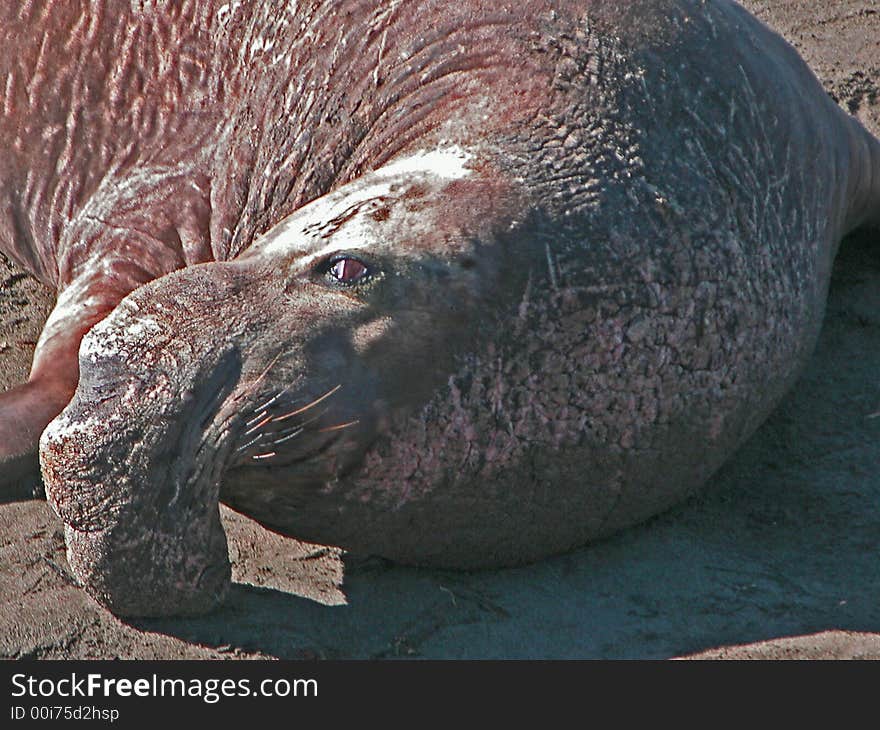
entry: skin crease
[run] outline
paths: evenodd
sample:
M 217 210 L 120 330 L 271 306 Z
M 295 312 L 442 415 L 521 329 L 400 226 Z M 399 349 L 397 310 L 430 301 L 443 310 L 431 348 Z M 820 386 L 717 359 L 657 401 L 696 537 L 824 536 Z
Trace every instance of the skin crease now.
M 37 436 L 48 498 L 64 522 L 71 568 L 92 596 L 119 614 L 197 613 L 217 605 L 229 582 L 228 556 L 217 509 L 218 498 L 280 532 L 412 563 L 467 567 L 519 563 L 581 544 L 653 515 L 698 488 L 764 418 L 796 377 L 812 348 L 821 320 L 831 261 L 841 236 L 880 212 L 878 143 L 832 103 L 790 47 L 731 2 L 665 2 L 426 3 L 316 2 L 298 5 L 182 3 L 173 6 L 33 3 L 1 11 L 8 55 L 0 140 L 11 153 L 0 173 L 0 247 L 61 293 L 37 350 L 30 384 L 0 397 L 0 459 L 9 475 L 33 458 Z M 337 281 L 339 270 L 364 273 L 356 282 Z

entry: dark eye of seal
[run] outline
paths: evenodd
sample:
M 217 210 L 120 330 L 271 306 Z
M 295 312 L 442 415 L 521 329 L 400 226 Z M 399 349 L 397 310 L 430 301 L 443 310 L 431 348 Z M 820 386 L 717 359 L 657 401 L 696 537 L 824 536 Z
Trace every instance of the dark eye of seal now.
M 328 270 L 328 274 L 338 282 L 346 284 L 351 284 L 361 280 L 369 273 L 367 266 L 362 262 L 354 258 L 348 257 L 342 257 L 332 262 Z

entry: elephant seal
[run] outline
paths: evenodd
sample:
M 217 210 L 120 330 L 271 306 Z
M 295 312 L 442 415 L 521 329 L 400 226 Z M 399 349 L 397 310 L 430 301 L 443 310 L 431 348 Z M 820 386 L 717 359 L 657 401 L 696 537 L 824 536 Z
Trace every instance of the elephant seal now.
M 415 564 L 463 567 L 517 564 L 585 543 L 655 514 L 697 489 L 764 419 L 800 372 L 817 338 L 836 244 L 848 230 L 880 219 L 880 144 L 829 99 L 797 54 L 780 38 L 729 0 L 381 2 L 370 0 L 102 4 L 94 2 L 36 3 L 3 9 L 5 91 L 3 96 L 2 249 L 60 292 L 37 349 L 30 382 L 0 399 L 0 458 L 19 465 L 38 449 L 48 498 L 64 523 L 70 566 L 89 594 L 119 615 L 161 615 L 205 612 L 223 599 L 230 573 L 218 499 L 284 534 Z

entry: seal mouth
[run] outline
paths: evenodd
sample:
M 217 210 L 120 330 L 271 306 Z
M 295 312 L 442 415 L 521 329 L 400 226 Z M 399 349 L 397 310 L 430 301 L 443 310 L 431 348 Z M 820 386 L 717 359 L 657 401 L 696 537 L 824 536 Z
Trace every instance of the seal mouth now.
M 319 459 L 339 443 L 340 439 L 361 425 L 362 419 L 349 415 L 335 413 L 334 400 L 343 389 L 343 384 L 338 384 L 314 397 L 285 398 L 287 389 L 265 400 L 253 410 L 254 415 L 243 423 L 238 445 L 229 462 L 229 468 L 264 465 L 292 467 L 302 467 Z
M 273 356 L 257 375 L 243 379 L 236 390 L 223 405 L 216 419 L 221 423 L 234 424 L 236 442 L 225 466 L 229 470 L 252 467 L 284 467 L 299 472 L 335 453 L 347 451 L 338 448 L 343 441 L 363 440 L 375 420 L 378 401 L 375 396 L 375 383 L 368 377 L 354 378 L 336 363 L 332 366 L 307 358 L 291 357 L 291 351 L 283 350 Z M 280 383 L 284 386 L 273 391 L 273 383 Z M 288 362 L 278 365 L 282 357 Z M 332 373 L 342 377 L 334 379 Z

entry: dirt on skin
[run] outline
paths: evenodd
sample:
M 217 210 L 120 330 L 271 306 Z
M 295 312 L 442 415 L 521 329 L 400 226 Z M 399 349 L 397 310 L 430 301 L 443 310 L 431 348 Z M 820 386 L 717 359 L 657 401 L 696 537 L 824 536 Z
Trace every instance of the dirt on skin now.
M 880 562 L 876 557 L 880 526 L 880 378 L 880 231 L 863 231 L 847 240 L 836 265 L 824 329 L 815 355 L 802 379 L 770 419 L 696 498 L 642 526 L 594 545 L 523 568 L 469 573 L 407 569 L 377 560 L 356 560 L 338 550 L 281 538 L 224 508 L 235 582 L 228 602 L 211 616 L 187 620 L 121 621 L 96 605 L 76 586 L 67 569 L 61 523 L 43 501 L 25 500 L 0 506 L 0 658 L 362 658 L 407 656 L 431 658 L 781 658 L 880 658 Z M 880 0 L 752 0 L 742 3 L 795 44 L 835 99 L 880 136 Z M 25 380 L 37 336 L 52 304 L 52 293 L 0 258 L 0 390 Z

